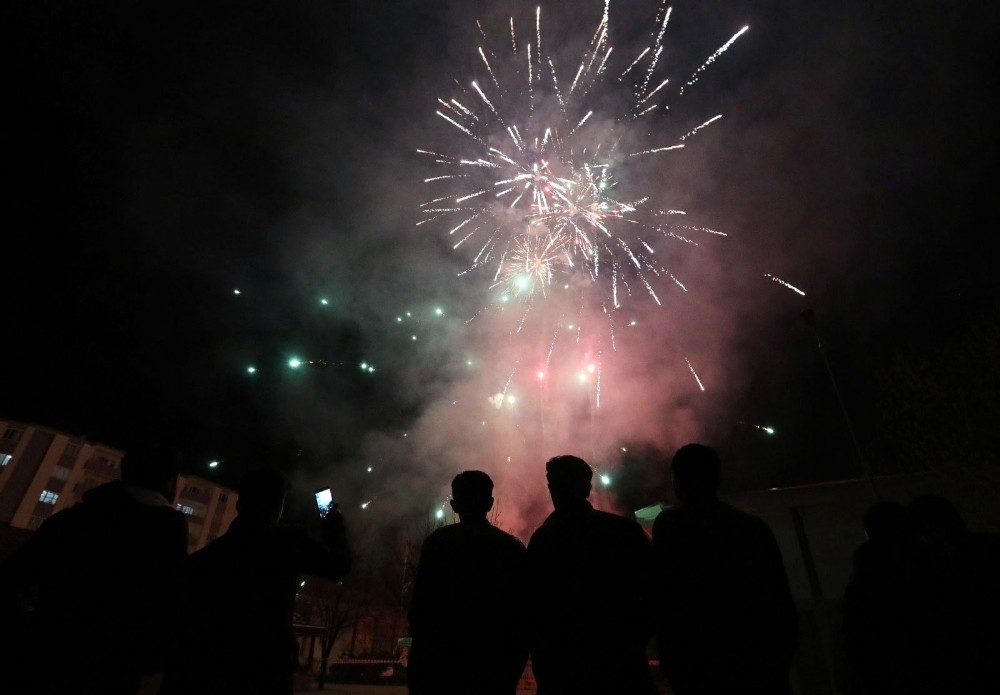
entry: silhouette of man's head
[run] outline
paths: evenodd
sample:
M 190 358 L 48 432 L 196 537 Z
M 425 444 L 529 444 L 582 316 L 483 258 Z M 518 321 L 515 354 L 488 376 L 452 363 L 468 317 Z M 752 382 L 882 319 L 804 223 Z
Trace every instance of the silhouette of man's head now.
M 487 514 L 493 506 L 495 500 L 492 496 L 493 482 L 487 474 L 481 471 L 470 470 L 460 473 L 452 481 L 452 496 L 451 505 L 462 521 L 478 519 L 485 519 Z
M 715 450 L 702 444 L 690 443 L 677 450 L 672 459 L 671 464 L 674 492 L 680 501 L 690 503 L 715 499 L 720 483 L 720 458 Z
M 180 453 L 166 446 L 156 445 L 130 448 L 123 458 L 121 465 L 122 482 L 126 485 L 148 489 L 161 493 L 172 504 L 176 495 L 177 483 L 181 465 Z
M 237 504 L 237 510 L 240 516 L 245 519 L 268 523 L 275 523 L 281 516 L 284 504 L 286 488 L 285 480 L 281 473 L 272 468 L 265 467 L 251 470 L 244 474 L 239 485 Z
M 956 507 L 943 496 L 936 494 L 924 494 L 913 499 L 908 506 L 908 511 L 917 533 L 927 541 L 941 541 L 958 538 L 966 534 L 968 529 L 965 521 Z
M 546 475 L 551 498 L 556 509 L 588 499 L 592 487 L 593 470 L 587 462 L 580 458 L 570 455 L 561 455 L 548 460 L 546 464 Z
M 867 538 L 890 541 L 895 541 L 907 539 L 912 535 L 913 531 L 912 523 L 906 508 L 897 502 L 882 500 L 869 507 L 862 520 L 864 530 Z

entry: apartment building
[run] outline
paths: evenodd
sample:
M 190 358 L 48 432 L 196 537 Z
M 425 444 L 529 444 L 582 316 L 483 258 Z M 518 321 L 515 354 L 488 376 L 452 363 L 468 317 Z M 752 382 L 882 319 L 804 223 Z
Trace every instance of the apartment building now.
M 120 478 L 120 465 L 124 454 L 122 450 L 41 425 L 0 419 L 0 523 L 14 528 L 35 530 L 52 514 L 79 502 L 87 491 L 108 481 Z M 189 533 L 189 552 L 199 549 L 224 532 L 236 515 L 236 494 L 233 490 L 199 477 L 182 475 L 178 481 L 177 509 L 188 515 Z
M 177 508 L 188 516 L 189 552 L 200 549 L 224 533 L 236 516 L 236 507 L 237 493 L 230 489 L 196 476 L 185 476 L 181 475 L 178 483 Z

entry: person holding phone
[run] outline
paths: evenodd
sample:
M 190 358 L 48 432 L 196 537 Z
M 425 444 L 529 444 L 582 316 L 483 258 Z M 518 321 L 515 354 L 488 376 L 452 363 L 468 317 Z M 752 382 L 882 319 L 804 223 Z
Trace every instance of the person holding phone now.
M 325 518 L 328 514 L 330 510 L 334 505 L 334 500 L 331 489 L 328 487 L 315 492 L 315 498 L 320 517 Z
M 328 488 L 323 494 L 322 539 L 312 538 L 304 529 L 278 525 L 285 502 L 285 480 L 275 469 L 263 468 L 246 472 L 239 486 L 238 515 L 226 533 L 190 557 L 185 575 L 184 604 L 172 667 L 169 672 L 166 692 L 187 695 L 230 692 L 276 695 L 291 695 L 297 650 L 292 631 L 294 601 L 302 573 L 336 580 L 348 573 L 352 563 L 343 520 Z

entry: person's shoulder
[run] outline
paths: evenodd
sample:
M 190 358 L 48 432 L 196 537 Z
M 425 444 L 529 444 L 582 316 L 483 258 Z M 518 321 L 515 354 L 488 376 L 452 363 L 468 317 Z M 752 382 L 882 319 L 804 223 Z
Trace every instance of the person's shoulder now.
M 433 547 L 441 544 L 445 544 L 462 535 L 463 531 L 458 523 L 454 523 L 436 529 L 426 536 L 423 542 L 423 547 Z
M 636 530 L 641 531 L 641 526 L 633 519 L 614 513 L 601 510 L 594 510 L 593 515 L 594 521 L 609 528 L 630 533 Z
M 738 522 L 743 523 L 749 526 L 766 526 L 766 522 L 758 516 L 737 508 L 725 502 L 718 502 L 718 509 L 720 514 L 725 515 Z
M 659 525 L 666 525 L 677 521 L 681 519 L 685 516 L 685 509 L 679 505 L 672 505 L 672 506 L 661 508 L 661 510 L 654 519 L 654 526 Z
M 560 536 L 560 529 L 557 524 L 549 522 L 552 515 L 543 523 L 530 535 L 527 547 L 530 550 L 535 547 L 548 543 L 550 539 Z
M 525 547 L 524 543 L 517 537 L 495 526 L 490 525 L 487 532 L 495 541 L 498 545 L 502 545 L 510 549 L 524 551 Z
M 57 544 L 63 541 L 67 541 L 81 533 L 86 533 L 88 512 L 78 503 L 71 507 L 61 510 L 46 519 L 32 535 L 29 539 L 35 547 L 50 544 Z
M 769 542 L 774 536 L 772 529 L 766 521 L 760 517 L 722 502 L 718 502 L 714 513 L 717 519 L 716 526 L 733 536 L 744 538 L 746 542 L 753 542 L 762 543 Z

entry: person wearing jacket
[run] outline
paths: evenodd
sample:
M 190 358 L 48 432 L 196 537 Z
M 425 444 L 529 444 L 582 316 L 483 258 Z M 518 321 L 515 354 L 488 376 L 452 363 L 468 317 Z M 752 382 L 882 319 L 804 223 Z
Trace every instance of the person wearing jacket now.
M 0 679 L 14 679 L 3 692 L 135 694 L 142 679 L 162 671 L 170 620 L 175 612 L 179 590 L 179 571 L 187 553 L 187 521 L 173 506 L 180 463 L 177 453 L 163 447 L 129 449 L 121 463 L 121 478 L 87 491 L 81 502 L 52 516 L 14 553 L 0 565 L 0 600 L 5 601 L 5 615 L 18 615 L 19 631 L 5 630 L 5 638 L 16 641 L 0 657 L 11 662 L 0 666 Z

